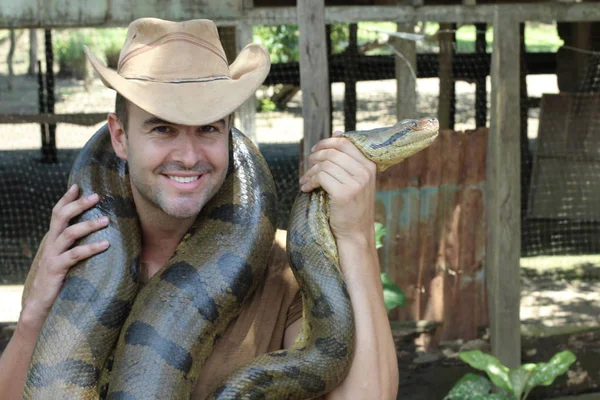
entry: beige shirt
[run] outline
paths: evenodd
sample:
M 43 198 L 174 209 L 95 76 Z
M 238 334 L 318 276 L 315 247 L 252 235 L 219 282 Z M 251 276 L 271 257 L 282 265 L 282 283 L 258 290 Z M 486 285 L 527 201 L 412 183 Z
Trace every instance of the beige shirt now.
M 282 348 L 286 328 L 302 316 L 302 304 L 298 285 L 289 266 L 285 250 L 286 231 L 278 231 L 271 253 L 267 274 L 264 284 L 259 287 L 250 302 L 246 304 L 237 319 L 230 324 L 206 361 L 200 372 L 197 384 L 191 398 L 197 400 L 205 399 L 219 384 L 223 379 L 237 368 L 259 355 Z M 39 251 L 38 251 L 26 280 L 23 295 L 23 304 L 29 291 L 38 265 Z

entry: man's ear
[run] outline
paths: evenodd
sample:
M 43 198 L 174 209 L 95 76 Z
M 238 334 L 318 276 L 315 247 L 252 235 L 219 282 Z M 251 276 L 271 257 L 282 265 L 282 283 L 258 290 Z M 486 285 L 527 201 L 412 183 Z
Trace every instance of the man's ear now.
M 117 156 L 122 159 L 127 160 L 127 137 L 124 129 L 122 124 L 115 113 L 109 113 L 107 121 L 108 126 L 111 136 L 111 140 L 113 148 Z

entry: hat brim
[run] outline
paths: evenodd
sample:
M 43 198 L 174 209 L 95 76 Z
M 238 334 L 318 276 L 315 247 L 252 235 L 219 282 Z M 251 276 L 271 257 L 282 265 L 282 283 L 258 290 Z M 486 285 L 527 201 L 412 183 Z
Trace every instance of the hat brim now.
M 203 125 L 218 121 L 231 114 L 250 98 L 267 77 L 270 67 L 270 59 L 267 51 L 261 46 L 257 44 L 250 44 L 243 49 L 230 67 L 231 79 L 223 79 L 199 82 L 170 83 L 124 78 L 114 70 L 106 67 L 86 46 L 84 50 L 90 62 L 106 86 L 115 90 L 128 100 L 147 112 L 166 121 L 179 124 L 194 126 Z

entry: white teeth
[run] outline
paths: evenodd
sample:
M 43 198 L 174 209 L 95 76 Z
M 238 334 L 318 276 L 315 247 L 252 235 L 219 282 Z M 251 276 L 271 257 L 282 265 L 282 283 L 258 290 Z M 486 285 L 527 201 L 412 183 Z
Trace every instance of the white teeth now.
M 199 177 L 199 176 L 186 177 L 172 176 L 167 176 L 170 177 L 168 178 L 177 182 L 183 183 L 187 183 L 192 182 L 200 178 Z

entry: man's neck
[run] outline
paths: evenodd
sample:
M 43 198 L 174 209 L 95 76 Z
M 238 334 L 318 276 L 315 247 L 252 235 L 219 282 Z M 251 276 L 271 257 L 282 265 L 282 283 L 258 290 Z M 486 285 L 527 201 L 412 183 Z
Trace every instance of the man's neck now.
M 185 219 L 177 219 L 165 214 L 162 210 L 154 209 L 138 205 L 138 212 L 141 230 L 142 238 L 141 260 L 149 266 L 151 276 L 171 258 L 181 240 L 194 222 L 195 218 Z

